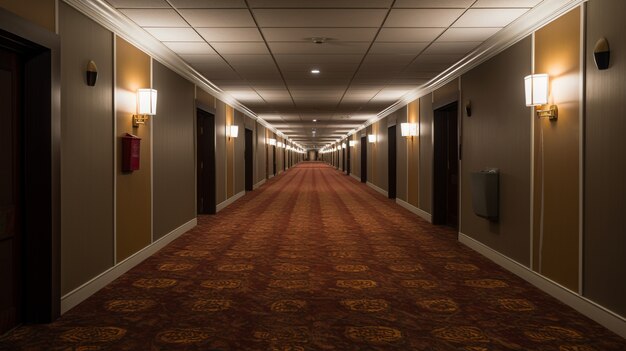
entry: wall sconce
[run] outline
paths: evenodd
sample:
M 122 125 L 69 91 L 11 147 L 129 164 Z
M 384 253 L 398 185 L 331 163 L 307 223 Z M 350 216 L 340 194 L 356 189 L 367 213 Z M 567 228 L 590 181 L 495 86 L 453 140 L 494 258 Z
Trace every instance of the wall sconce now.
M 558 117 L 558 109 L 556 105 L 548 105 L 549 82 L 549 78 L 547 74 L 534 74 L 525 77 L 525 92 L 526 106 L 539 106 L 536 111 L 539 118 L 548 118 L 555 121 Z
M 401 123 L 401 136 L 408 138 L 409 137 L 413 138 L 413 136 L 417 136 L 418 135 L 417 130 L 417 123 Z
M 349 146 L 352 147 L 356 146 L 357 142 L 356 140 L 350 140 L 349 142 Z
M 276 146 L 276 139 L 270 138 L 269 141 L 269 145 L 274 146 Z
M 370 134 L 369 133 L 368 138 L 369 143 L 375 143 L 377 139 L 375 134 Z
M 92 87 L 96 85 L 97 78 L 98 74 L 98 71 L 96 63 L 92 60 L 91 59 L 88 63 L 86 71 L 86 79 L 87 85 Z
M 237 138 L 238 136 L 238 126 L 236 125 L 231 125 L 227 127 L 226 133 L 227 135 L 229 141 L 231 137 L 233 138 Z
M 149 116 L 153 116 L 156 115 L 157 99 L 157 90 L 153 89 L 137 89 L 137 114 L 133 115 L 133 126 L 137 127 L 142 124 L 145 124 Z

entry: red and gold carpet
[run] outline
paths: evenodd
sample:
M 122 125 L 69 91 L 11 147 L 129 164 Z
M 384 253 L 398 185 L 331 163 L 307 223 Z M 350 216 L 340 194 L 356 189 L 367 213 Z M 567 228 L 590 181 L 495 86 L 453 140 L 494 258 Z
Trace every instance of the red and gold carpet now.
M 7 350 L 446 350 L 534 350 L 591 351 L 626 350 L 626 341 L 458 243 L 452 230 L 431 225 L 362 184 L 320 163 L 302 164 L 275 178 L 215 216 L 200 216 L 198 226 L 51 324 L 21 327 L 0 339 L 0 349 Z

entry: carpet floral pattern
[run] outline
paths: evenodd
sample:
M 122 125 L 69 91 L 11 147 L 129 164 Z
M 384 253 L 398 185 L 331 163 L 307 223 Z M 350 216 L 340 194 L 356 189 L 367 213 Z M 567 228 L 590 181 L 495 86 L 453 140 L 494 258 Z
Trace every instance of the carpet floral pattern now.
M 276 177 L 215 216 L 200 216 L 196 227 L 49 325 L 23 326 L 1 338 L 1 350 L 327 350 L 532 350 L 587 351 L 626 350 L 626 341 L 457 242 L 454 230 L 433 226 L 352 178 L 320 163 L 304 163 Z

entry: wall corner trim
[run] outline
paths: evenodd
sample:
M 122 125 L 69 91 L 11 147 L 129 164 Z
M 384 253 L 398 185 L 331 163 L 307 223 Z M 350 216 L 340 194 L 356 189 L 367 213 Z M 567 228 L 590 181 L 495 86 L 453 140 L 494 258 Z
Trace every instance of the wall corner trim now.
M 432 218 L 431 214 L 423 210 L 418 208 L 407 202 L 403 200 L 396 198 L 396 203 L 406 209 L 422 218 L 430 223 L 432 223 Z
M 253 185 L 253 189 L 256 189 L 262 186 L 266 181 L 266 179 L 264 179 L 262 180 L 257 183 Z
M 546 293 L 554 297 L 563 303 L 573 308 L 582 314 L 602 325 L 608 329 L 626 339 L 626 318 L 622 317 L 590 300 L 535 272 L 523 265 L 498 252 L 478 241 L 464 234 L 459 232 L 458 238 L 460 242 L 491 260 L 502 267 L 525 280 Z
M 197 217 L 175 229 L 171 232 L 107 270 L 65 295 L 61 299 L 61 315 L 70 310 L 113 281 L 164 247 L 177 238 L 197 225 Z
M 216 207 L 216 212 L 219 212 L 236 201 L 240 198 L 244 196 L 246 192 L 244 190 L 235 195 L 219 204 Z
M 366 184 L 371 188 L 375 190 L 383 195 L 387 197 L 388 196 L 388 192 L 381 188 L 368 181 Z

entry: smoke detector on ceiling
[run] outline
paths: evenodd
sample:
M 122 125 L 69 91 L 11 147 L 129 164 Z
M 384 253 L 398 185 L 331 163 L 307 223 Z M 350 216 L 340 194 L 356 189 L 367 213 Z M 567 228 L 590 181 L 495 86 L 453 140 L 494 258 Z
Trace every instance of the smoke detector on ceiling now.
M 326 42 L 327 38 L 323 37 L 315 37 L 311 38 L 312 42 L 316 44 L 322 44 Z

